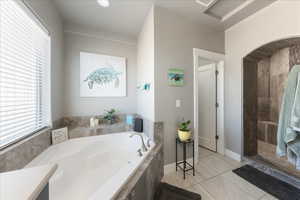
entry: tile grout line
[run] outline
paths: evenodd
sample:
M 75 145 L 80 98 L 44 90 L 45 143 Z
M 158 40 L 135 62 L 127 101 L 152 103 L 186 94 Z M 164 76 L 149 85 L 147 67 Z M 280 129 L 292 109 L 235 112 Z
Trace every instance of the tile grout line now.
M 228 162 L 225 161 L 227 160 L 220 158 L 221 159 L 232 167 L 233 167 L 233 169 L 229 169 L 219 173 L 218 174 L 211 177 L 203 180 L 204 181 L 200 181 L 202 182 L 212 179 L 220 175 L 222 175 L 237 168 L 239 167 L 237 167 L 232 165 Z M 209 155 L 212 156 L 216 156 L 214 155 Z M 195 170 L 196 172 L 198 171 L 196 170 Z M 199 171 L 198 173 L 200 173 Z
M 198 183 L 197 184 L 205 182 L 217 177 L 218 176 L 220 176 L 230 171 L 233 171 L 231 170 L 227 170 L 223 172 L 221 172 L 213 176 L 202 180 Z
M 234 170 L 233 169 L 229 169 L 227 170 L 226 170 L 217 174 L 213 176 L 208 178 L 204 178 L 204 179 L 196 183 L 193 183 L 189 186 L 193 186 L 198 185 L 202 183 L 206 182 L 217 177 L 229 172 L 230 171 Z M 199 174 L 201 173 L 196 170 L 195 171 L 195 172 Z M 230 165 L 230 166 L 234 167 L 231 165 Z M 204 189 L 202 186 L 201 187 Z
M 211 199 L 214 199 L 212 194 L 200 184 L 205 184 L 203 183 L 211 180 L 219 176 L 223 176 L 222 175 L 227 173 L 239 167 L 234 166 L 226 160 L 220 156 L 220 158 L 219 156 L 218 158 L 216 154 L 212 154 L 210 155 L 205 156 L 207 157 L 202 157 L 204 158 L 216 156 L 218 159 L 219 158 L 226 163 L 232 167 L 234 169 L 229 169 L 224 171 L 209 178 L 205 179 L 202 180 L 197 183 L 193 184 L 191 184 L 190 188 L 196 186 L 196 185 L 198 186 L 208 194 Z M 258 200 L 262 199 L 266 194 L 263 194 Z M 242 191 L 248 194 L 252 197 L 254 196 L 251 195 L 247 192 L 243 190 Z M 199 172 L 195 170 L 197 174 L 198 172 L 199 174 Z M 229 182 L 233 183 L 232 181 Z

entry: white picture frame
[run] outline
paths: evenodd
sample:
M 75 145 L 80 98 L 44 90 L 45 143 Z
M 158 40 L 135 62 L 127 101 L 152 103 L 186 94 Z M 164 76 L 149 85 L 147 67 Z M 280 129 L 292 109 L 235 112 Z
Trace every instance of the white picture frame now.
M 99 54 L 84 52 L 80 52 L 80 97 L 125 97 L 127 92 L 127 85 L 126 58 L 124 57 L 111 56 L 107 55 Z

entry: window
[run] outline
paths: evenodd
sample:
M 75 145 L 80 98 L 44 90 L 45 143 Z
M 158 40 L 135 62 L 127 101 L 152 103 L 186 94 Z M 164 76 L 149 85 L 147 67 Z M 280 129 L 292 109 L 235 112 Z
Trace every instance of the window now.
M 44 128 L 51 124 L 50 109 L 50 39 L 49 35 L 41 25 L 38 20 L 28 7 L 20 1 L 10 0 L 0 0 L 0 149 Z

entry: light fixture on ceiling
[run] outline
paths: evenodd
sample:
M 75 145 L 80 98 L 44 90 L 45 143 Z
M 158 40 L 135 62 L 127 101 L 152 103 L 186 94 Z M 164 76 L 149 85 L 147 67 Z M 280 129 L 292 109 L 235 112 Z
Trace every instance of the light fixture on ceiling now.
M 110 5 L 110 4 L 109 0 L 97 0 L 98 4 L 103 7 L 109 7 Z

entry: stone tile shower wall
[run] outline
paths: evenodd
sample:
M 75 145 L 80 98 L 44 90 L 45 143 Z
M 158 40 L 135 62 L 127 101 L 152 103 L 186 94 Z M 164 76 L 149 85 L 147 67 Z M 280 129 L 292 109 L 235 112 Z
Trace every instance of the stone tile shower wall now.
M 257 154 L 257 99 L 257 62 L 248 59 L 244 59 L 244 85 L 243 83 L 244 90 L 243 88 L 244 94 L 244 124 L 244 154 L 248 156 L 252 156 Z
M 253 156 L 258 154 L 275 156 L 275 150 L 277 143 L 277 130 L 283 94 L 289 71 L 290 71 L 293 66 L 300 63 L 300 47 L 299 43 L 287 45 L 283 42 L 275 43 L 264 46 L 245 57 L 244 62 L 244 132 L 244 155 L 249 156 Z M 280 44 L 281 45 L 286 47 L 279 48 Z
M 277 144 L 277 129 L 282 99 L 284 91 L 285 83 L 286 83 L 290 67 L 289 64 L 289 48 L 284 48 L 274 53 L 271 57 L 265 58 L 258 62 L 257 67 L 257 121 L 258 139 L 267 143 L 275 145 Z

